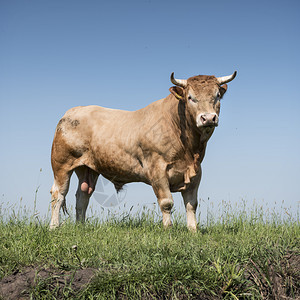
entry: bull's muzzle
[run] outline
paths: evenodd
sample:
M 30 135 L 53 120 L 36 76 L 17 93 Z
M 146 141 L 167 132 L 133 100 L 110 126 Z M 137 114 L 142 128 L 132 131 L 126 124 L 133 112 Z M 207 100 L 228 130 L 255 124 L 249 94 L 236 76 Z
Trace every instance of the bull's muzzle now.
M 206 113 L 202 114 L 199 114 L 197 118 L 197 127 L 214 127 L 218 126 L 218 123 L 219 119 L 217 114 L 215 113 Z

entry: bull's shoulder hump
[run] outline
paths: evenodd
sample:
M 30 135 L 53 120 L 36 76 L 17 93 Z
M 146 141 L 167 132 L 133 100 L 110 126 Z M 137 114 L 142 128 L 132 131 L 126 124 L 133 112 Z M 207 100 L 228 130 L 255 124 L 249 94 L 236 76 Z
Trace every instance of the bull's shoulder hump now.
M 140 113 L 142 114 L 152 112 L 156 112 L 161 111 L 165 109 L 167 109 L 168 103 L 170 101 L 165 101 L 168 100 L 168 96 L 167 98 L 163 98 L 150 103 L 150 104 L 145 107 L 142 108 L 136 111 L 139 115 Z

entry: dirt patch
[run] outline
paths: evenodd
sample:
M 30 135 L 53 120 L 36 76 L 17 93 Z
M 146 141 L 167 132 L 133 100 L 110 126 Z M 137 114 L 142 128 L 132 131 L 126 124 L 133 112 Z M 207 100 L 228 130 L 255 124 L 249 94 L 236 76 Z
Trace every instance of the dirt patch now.
M 267 264 L 261 265 L 257 263 L 250 259 L 248 266 L 246 268 L 245 276 L 260 293 L 262 299 L 272 299 L 276 300 L 287 299 L 300 299 L 300 255 L 296 253 L 291 252 L 286 255 L 278 262 L 276 262 L 270 257 Z
M 4 299 L 29 299 L 31 294 L 44 294 L 51 293 L 57 299 L 62 299 L 67 295 L 70 297 L 77 292 L 84 288 L 91 280 L 97 271 L 97 269 L 90 268 L 84 269 L 79 269 L 71 271 L 52 270 L 48 269 L 28 267 L 23 270 L 15 272 L 11 275 L 4 278 L 0 281 L 0 296 Z

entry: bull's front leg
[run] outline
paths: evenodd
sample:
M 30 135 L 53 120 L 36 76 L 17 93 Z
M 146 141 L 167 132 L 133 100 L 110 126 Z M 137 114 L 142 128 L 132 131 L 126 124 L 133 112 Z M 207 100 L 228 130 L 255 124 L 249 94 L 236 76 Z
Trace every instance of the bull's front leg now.
M 187 226 L 189 230 L 197 232 L 197 229 L 196 211 L 198 203 L 197 198 L 198 188 L 200 183 L 201 177 L 201 166 L 199 172 L 197 175 L 193 180 L 187 190 L 181 192 L 183 198 L 186 211 L 187 221 Z
M 162 212 L 163 218 L 163 224 L 165 228 L 172 226 L 171 215 L 171 211 L 174 203 L 172 195 L 170 191 L 169 183 L 168 180 L 167 175 L 165 171 L 161 171 L 163 172 L 156 172 L 156 174 L 151 174 L 153 175 L 152 177 L 151 184 L 155 193 L 159 205 Z

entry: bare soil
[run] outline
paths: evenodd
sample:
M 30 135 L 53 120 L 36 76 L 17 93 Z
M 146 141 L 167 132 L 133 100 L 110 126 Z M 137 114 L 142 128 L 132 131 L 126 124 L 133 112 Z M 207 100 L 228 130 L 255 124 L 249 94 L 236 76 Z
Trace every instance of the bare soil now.
M 32 289 L 38 285 L 40 285 L 41 292 L 45 292 L 47 290 L 52 292 L 56 299 L 64 299 L 64 295 L 66 294 L 70 297 L 88 284 L 97 271 L 96 269 L 91 268 L 68 271 L 43 269 L 35 267 L 27 267 L 21 271 L 17 270 L 13 274 L 3 278 L 0 282 L 0 296 L 4 299 L 29 299 Z
M 257 287 L 255 288 L 259 291 L 262 299 L 286 300 L 293 299 L 300 300 L 300 255 L 294 252 L 291 252 L 286 255 L 277 263 L 271 256 L 267 265 L 262 266 L 250 259 L 248 266 L 245 269 L 245 276 L 252 285 Z

